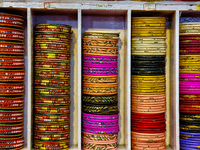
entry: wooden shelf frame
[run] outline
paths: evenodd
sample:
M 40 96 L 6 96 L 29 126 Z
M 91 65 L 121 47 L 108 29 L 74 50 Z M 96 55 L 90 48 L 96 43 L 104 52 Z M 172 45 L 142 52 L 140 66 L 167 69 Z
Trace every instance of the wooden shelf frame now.
M 26 92 L 25 97 L 25 110 L 24 129 L 25 143 L 26 145 L 24 150 L 32 150 L 32 138 L 33 128 L 32 124 L 33 120 L 33 106 L 32 102 L 33 90 L 33 62 L 33 27 L 38 22 L 34 20 L 34 17 L 46 14 L 50 18 L 60 14 L 64 16 L 73 15 L 76 20 L 76 25 L 73 30 L 75 31 L 74 33 L 75 47 L 72 48 L 73 54 L 72 58 L 73 62 L 72 66 L 73 70 L 72 79 L 74 95 L 73 95 L 74 103 L 72 107 L 75 115 L 72 116 L 73 128 L 71 132 L 73 139 L 71 142 L 71 150 L 81 150 L 81 117 L 82 75 L 82 35 L 85 30 L 83 27 L 83 20 L 86 15 L 92 16 L 94 14 L 107 18 L 109 15 L 116 16 L 118 19 L 120 15 L 124 17 L 124 28 L 116 29 L 123 33 L 123 38 L 121 37 L 124 43 L 122 55 L 120 53 L 120 61 L 122 61 L 120 68 L 123 68 L 123 72 L 120 76 L 120 80 L 121 84 L 120 87 L 123 91 L 120 96 L 120 104 L 124 99 L 123 109 L 120 113 L 123 117 L 123 125 L 120 126 L 122 137 L 119 141 L 120 144 L 118 148 L 120 150 L 131 150 L 131 71 L 131 19 L 135 14 L 139 15 L 147 13 L 153 16 L 162 13 L 168 17 L 170 21 L 170 38 L 171 46 L 167 54 L 168 71 L 166 75 L 169 84 L 167 88 L 168 95 L 166 116 L 168 116 L 167 121 L 167 137 L 166 141 L 167 149 L 179 150 L 179 74 L 179 21 L 181 14 L 193 17 L 193 15 L 200 16 L 200 11 L 196 10 L 196 5 L 200 3 L 200 2 L 188 2 L 166 1 L 153 2 L 156 4 L 156 10 L 151 11 L 143 10 L 143 5 L 147 2 L 135 1 L 83 1 L 61 0 L 49 5 L 56 8 L 52 9 L 44 8 L 44 4 L 43 0 L 37 0 L 33 2 L 27 1 L 21 2 L 17 0 L 12 2 L 4 1 L 0 4 L 1 11 L 13 12 L 14 10 L 25 16 L 26 21 L 25 28 L 25 45 L 26 49 L 25 62 L 26 66 L 25 67 L 26 74 L 25 81 Z M 54 21 L 50 22 L 54 24 Z M 53 2 L 53 0 L 49 0 Z M 62 19 L 60 19 L 61 23 Z

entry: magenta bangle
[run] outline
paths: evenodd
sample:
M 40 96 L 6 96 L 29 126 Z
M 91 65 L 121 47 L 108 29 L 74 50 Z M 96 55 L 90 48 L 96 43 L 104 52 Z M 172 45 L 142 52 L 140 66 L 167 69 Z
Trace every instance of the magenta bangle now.
M 88 129 L 84 128 L 82 128 L 82 131 L 91 133 L 100 134 L 115 134 L 119 132 L 119 130 L 97 130 L 95 129 L 93 130 L 89 128 Z
M 86 75 L 91 75 L 104 76 L 108 76 L 111 75 L 109 76 L 114 75 L 118 75 L 118 72 L 112 71 L 87 71 L 83 70 L 83 74 Z
M 184 81 L 179 81 L 180 86 L 181 85 L 190 86 L 200 85 L 200 83 L 196 82 Z
M 108 115 L 99 115 L 84 113 L 82 113 L 82 116 L 85 120 L 85 118 L 88 119 L 103 120 L 110 120 L 119 119 L 119 115 L 118 114 Z
M 181 81 L 181 79 L 185 79 L 183 80 L 194 82 L 199 82 L 200 80 L 200 78 L 180 78 L 179 81 L 181 82 L 185 82 L 185 81 Z M 186 80 L 186 79 L 187 79 L 188 80 Z
M 111 131 L 117 131 L 115 130 L 119 131 L 119 126 L 113 127 L 98 127 L 84 126 L 85 125 L 81 126 L 85 128 L 84 129 L 98 130 L 101 131 L 108 131 L 106 130 Z
M 87 67 L 83 67 L 83 70 L 87 70 L 96 71 L 118 71 L 118 68 L 97 68 Z
M 194 92 L 199 91 L 200 94 L 200 88 L 179 88 L 180 91 L 193 91 Z
M 83 55 L 83 59 L 85 56 L 85 58 L 89 57 L 87 58 L 103 58 L 114 59 L 118 59 L 118 56 L 107 56 L 93 55 Z
M 87 60 L 83 60 L 83 65 L 84 63 L 93 64 L 110 64 L 119 63 L 116 61 L 105 60 L 103 61 L 95 61 Z
M 182 91 L 184 90 L 179 90 L 179 93 L 182 94 L 190 94 L 191 95 L 196 94 L 200 94 L 200 91 L 184 91 L 186 90 Z
M 179 76 L 200 76 L 200 73 L 180 73 Z
M 83 67 L 91 67 L 98 68 L 96 67 L 107 68 L 111 68 L 118 67 L 117 63 L 113 64 L 95 64 L 83 63 Z

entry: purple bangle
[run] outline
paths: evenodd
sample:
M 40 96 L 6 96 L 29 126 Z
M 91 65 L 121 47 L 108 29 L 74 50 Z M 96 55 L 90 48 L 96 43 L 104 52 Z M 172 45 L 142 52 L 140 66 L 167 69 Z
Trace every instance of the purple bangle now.
M 200 133 L 196 133 L 186 132 L 180 131 L 180 134 L 191 135 L 200 136 Z
M 199 144 L 200 143 L 198 139 L 198 141 L 192 141 L 188 142 L 190 141 L 184 139 L 180 139 L 180 143 L 189 144 Z

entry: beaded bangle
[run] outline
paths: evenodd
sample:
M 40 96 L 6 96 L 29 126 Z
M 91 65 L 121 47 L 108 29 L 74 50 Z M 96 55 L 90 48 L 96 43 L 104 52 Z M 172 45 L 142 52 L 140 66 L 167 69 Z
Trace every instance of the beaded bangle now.
M 98 39 L 118 39 L 119 37 L 120 32 L 119 34 L 119 32 L 115 32 L 111 31 L 112 32 L 107 31 L 103 32 L 105 31 L 85 31 L 84 33 L 84 37 L 86 37 L 95 38 L 95 40 L 97 36 Z
M 70 135 L 70 133 L 68 132 L 62 132 L 58 134 L 49 132 L 50 133 L 44 134 L 35 132 L 34 134 L 34 138 L 37 140 L 49 141 L 54 140 L 52 141 L 57 140 L 64 140 L 69 139 Z
M 102 95 L 104 96 L 100 95 L 99 96 L 93 95 L 82 95 L 82 99 L 83 103 L 87 103 L 98 104 L 116 104 L 118 101 L 118 96 L 117 94 L 115 95 L 104 95 L 106 96 Z
M 69 79 L 70 77 L 70 72 L 69 71 L 65 71 L 61 70 L 63 71 L 57 70 L 49 70 L 37 69 L 39 70 L 35 70 L 35 76 L 42 77 L 43 79 L 43 77 L 47 78 L 51 78 L 52 77 L 56 79 L 56 78 L 63 79 Z
M 95 71 L 93 72 L 98 71 L 113 71 L 117 72 L 118 70 L 118 68 L 99 68 L 87 67 L 83 67 L 83 70 L 86 71 Z
M 118 76 L 117 75 L 107 76 L 95 76 L 83 75 L 83 83 L 116 83 L 117 81 Z
M 118 114 L 106 115 L 98 115 L 94 114 L 82 113 L 82 118 L 85 120 L 89 120 L 90 122 L 92 118 L 92 120 L 98 120 L 96 121 L 102 120 L 100 121 L 105 120 L 115 121 L 119 120 L 119 115 Z
M 82 135 L 83 139 L 86 138 L 90 140 L 99 141 L 105 141 L 117 139 L 118 134 L 95 134 L 87 132 L 82 132 Z
M 69 148 L 69 140 L 65 140 L 53 141 L 48 141 L 34 140 L 34 148 L 37 148 L 42 149 L 40 148 L 44 149 L 48 148 L 55 149 L 53 148 L 58 149 L 63 149 L 62 146 L 64 146 L 64 148 Z
M 34 92 L 36 95 L 41 94 L 42 95 L 49 96 L 53 96 L 57 95 L 58 96 L 62 96 L 60 95 L 66 96 L 70 94 L 70 89 L 63 89 L 65 88 L 61 89 L 59 88 L 55 88 L 41 87 L 35 87 Z
M 118 71 L 97 71 L 83 70 L 83 75 L 96 76 L 107 76 L 118 75 Z
M 118 92 L 118 86 L 114 87 L 84 87 L 82 88 L 82 92 L 83 94 L 96 95 L 111 95 L 119 93 Z
M 59 87 L 70 87 L 70 80 L 49 80 L 51 79 L 47 80 L 49 79 L 44 80 L 40 79 L 35 79 L 34 82 L 35 86 L 44 86 Z
M 86 45 L 91 46 L 95 46 L 110 47 L 117 47 L 118 45 L 118 40 L 110 39 L 98 39 L 90 38 L 92 39 L 88 38 L 83 38 L 83 46 Z
M 96 122 L 92 122 L 84 120 L 82 120 L 82 127 L 87 127 L 85 128 L 89 127 L 88 128 L 90 127 L 101 128 L 111 127 L 112 130 L 112 127 L 118 127 L 118 121 L 107 122 L 103 121 L 105 122 L 98 122 L 100 121 Z
M 71 26 L 67 25 L 59 24 L 37 24 L 35 27 L 36 31 L 38 29 L 62 29 L 71 30 Z
M 1 12 L 0 13 L 0 19 L 11 20 L 18 21 L 22 21 L 23 22 L 24 21 L 23 16 L 19 15 L 12 14 Z
M 93 46 L 83 46 L 82 50 L 84 51 L 81 53 L 88 55 L 92 55 L 107 56 L 118 56 L 118 47 L 109 47 Z
M 19 85 L 15 84 L 6 84 L 2 83 L 0 87 L 0 95 L 23 95 L 24 93 L 24 86 L 22 82 L 22 84 L 20 83 L 17 84 Z
M 42 52 L 44 53 L 39 52 L 41 53 L 36 52 L 35 55 L 35 59 L 46 59 L 44 58 L 49 59 L 55 59 L 56 60 L 58 59 L 61 60 L 59 59 L 63 60 L 61 59 L 66 60 L 70 60 L 70 55 L 68 54 L 56 53 Z
M 67 123 L 63 124 L 63 122 L 60 126 L 59 123 L 55 123 L 55 126 L 54 124 L 52 125 L 38 125 L 36 122 L 35 127 L 35 131 L 42 132 L 49 132 L 47 131 L 56 132 L 68 132 L 70 130 L 70 126 L 69 123 Z
M 83 83 L 83 86 L 86 87 L 107 87 L 111 88 L 114 87 L 118 87 L 118 83 Z
M 24 75 L 25 75 L 24 71 L 0 71 L 0 81 L 23 81 L 24 79 Z
M 109 106 L 105 105 L 107 106 L 95 105 L 97 106 L 89 105 L 83 105 L 83 112 L 87 113 L 96 114 L 117 114 L 118 112 L 118 107 L 117 105 Z
M 37 48 L 51 48 L 55 50 L 57 49 L 68 50 L 70 49 L 70 45 L 68 43 L 62 42 L 48 42 L 36 41 L 34 46 Z M 66 49 L 61 49 L 64 48 Z
M 57 114 L 63 114 L 70 113 L 70 108 L 69 110 L 70 107 L 69 106 L 65 108 L 63 106 L 63 109 L 61 108 L 54 109 L 56 107 L 52 108 L 54 107 L 51 107 L 47 109 L 45 109 L 46 107 L 45 108 L 44 106 L 44 110 L 43 107 L 42 107 L 35 106 L 35 112 L 38 113 L 42 113 Z
M 107 129 L 109 130 L 101 129 L 103 130 L 98 129 L 94 128 L 96 129 L 86 128 L 82 128 L 82 131 L 85 132 L 97 134 L 115 134 L 119 132 L 119 129 L 116 128 L 116 129 L 111 130 Z
M 71 35 L 69 33 L 65 33 L 57 34 L 58 33 L 55 34 L 51 32 L 39 32 L 35 31 L 35 36 L 36 40 L 38 38 L 58 38 L 67 39 L 71 39 Z
M 41 33 L 45 32 L 46 33 L 50 32 L 53 33 L 51 32 L 56 33 L 64 33 L 62 34 L 66 33 L 70 33 L 69 32 L 71 33 L 71 30 L 69 29 L 63 29 L 49 28 L 37 28 L 36 31 L 37 33 Z

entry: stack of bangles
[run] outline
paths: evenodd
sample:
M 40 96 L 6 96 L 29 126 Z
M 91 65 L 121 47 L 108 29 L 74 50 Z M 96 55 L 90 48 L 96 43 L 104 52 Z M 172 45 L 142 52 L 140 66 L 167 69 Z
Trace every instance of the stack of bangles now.
M 131 129 L 132 133 L 131 134 L 131 149 L 137 150 L 141 150 L 145 149 L 149 150 L 153 150 L 157 149 L 162 150 L 166 150 L 165 143 L 166 119 L 165 121 L 166 103 L 166 98 L 165 91 L 166 87 L 165 72 L 165 66 L 166 44 L 166 17 L 133 17 L 132 20 L 132 47 L 131 72 L 132 76 L 131 93 L 131 102 L 132 100 L 131 109 L 131 116 L 132 120 Z
M 119 33 L 115 32 L 85 31 L 83 41 L 83 78 L 82 99 L 83 103 L 82 110 L 83 110 L 82 117 L 82 146 L 83 150 L 91 150 L 95 149 L 106 150 L 108 149 L 117 150 L 117 135 L 119 131 L 118 120 L 119 120 L 118 111 L 118 55 L 118 43 Z
M 24 20 L 23 16 L 13 14 L 5 13 L 0 12 L 0 150 L 8 149 L 13 150 L 22 149 L 24 146 L 24 142 L 23 131 L 24 127 L 23 125 L 24 111 L 23 113 L 24 107 L 24 60 Z
M 34 88 L 35 115 L 34 120 L 34 150 L 45 149 L 57 150 L 60 149 L 67 150 L 71 146 L 69 145 L 70 137 L 70 61 L 71 57 L 70 48 L 71 30 L 71 26 L 66 25 L 50 24 L 39 24 L 35 26 L 35 44 L 34 42 L 35 53 Z
M 180 41 L 179 46 L 180 44 L 179 66 L 180 64 L 179 71 L 179 96 L 180 126 L 180 149 L 183 150 L 189 149 L 192 150 L 199 149 L 200 147 L 200 91 L 200 72 L 199 74 L 200 68 L 200 35 L 199 31 L 200 27 L 200 22 L 188 22 L 184 23 L 180 23 L 180 38 L 179 36 Z

